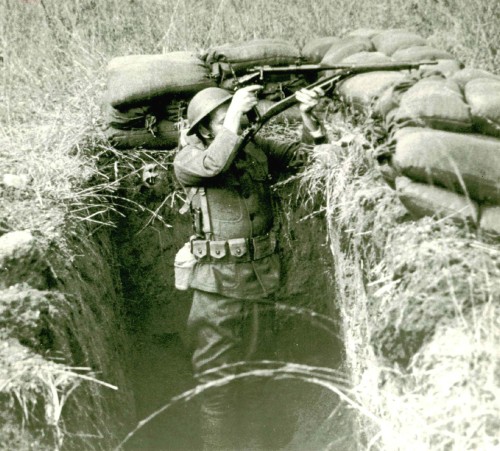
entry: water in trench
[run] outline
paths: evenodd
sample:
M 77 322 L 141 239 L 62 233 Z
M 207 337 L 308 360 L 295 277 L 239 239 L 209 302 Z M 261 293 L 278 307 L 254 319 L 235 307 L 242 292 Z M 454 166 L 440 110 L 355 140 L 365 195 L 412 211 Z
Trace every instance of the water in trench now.
M 115 238 L 119 253 L 130 337 L 130 376 L 133 384 L 138 422 L 168 403 L 171 398 L 195 386 L 192 374 L 185 329 L 192 293 L 175 291 L 173 276 L 173 257 L 191 231 L 190 220 L 172 211 L 163 218 L 172 227 L 166 227 L 161 221 L 153 220 L 146 226 L 148 219 L 144 212 L 132 212 L 124 219 Z M 287 231 L 287 240 L 283 244 L 285 258 L 283 287 L 277 300 L 286 307 L 278 310 L 276 338 L 279 360 L 314 366 L 342 369 L 342 347 L 334 322 L 327 324 L 298 311 L 304 307 L 331 316 L 334 311 L 333 289 L 331 285 L 331 262 L 324 242 L 326 234 L 321 218 L 298 223 L 292 214 Z M 296 380 L 268 381 L 269 402 L 279 403 L 287 412 L 286 418 L 276 418 L 275 431 L 280 435 L 281 449 L 297 450 L 312 449 L 355 449 L 348 410 L 335 394 L 327 389 Z M 198 398 L 189 401 L 177 403 L 145 424 L 127 441 L 124 450 L 201 450 L 199 433 Z

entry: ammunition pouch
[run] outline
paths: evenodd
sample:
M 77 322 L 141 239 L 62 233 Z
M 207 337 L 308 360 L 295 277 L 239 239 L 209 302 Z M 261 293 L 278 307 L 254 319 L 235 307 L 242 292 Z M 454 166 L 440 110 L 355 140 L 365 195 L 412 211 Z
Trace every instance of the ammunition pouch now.
M 214 240 L 205 240 L 195 239 L 191 240 L 191 252 L 200 262 L 247 262 L 259 260 L 273 254 L 277 251 L 277 240 L 274 233 L 270 233 L 262 236 L 250 238 L 238 238 L 218 241 Z

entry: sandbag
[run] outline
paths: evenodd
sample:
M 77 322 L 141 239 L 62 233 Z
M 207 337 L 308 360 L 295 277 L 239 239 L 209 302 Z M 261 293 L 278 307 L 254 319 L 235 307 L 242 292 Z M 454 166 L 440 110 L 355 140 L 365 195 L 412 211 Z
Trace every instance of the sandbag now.
M 351 55 L 341 60 L 340 64 L 362 64 L 366 65 L 382 63 L 387 63 L 392 61 L 392 59 L 386 55 L 380 52 L 368 51 L 362 51 L 364 52 L 359 52 Z
M 321 65 L 332 65 L 337 64 L 347 57 L 356 53 L 373 50 L 373 46 L 370 40 L 366 38 L 356 37 L 342 38 L 339 42 L 332 45 L 321 61 Z
M 215 85 L 215 81 L 210 79 L 208 71 L 200 59 L 190 52 L 174 52 L 169 54 L 155 55 L 136 55 L 114 58 L 107 67 L 107 80 L 108 100 L 113 107 L 124 107 L 147 103 L 159 96 L 169 96 L 192 95 L 205 88 Z
M 429 46 L 425 45 L 419 45 L 406 48 L 402 48 L 396 51 L 392 54 L 392 58 L 396 61 L 406 61 L 415 62 L 427 60 L 429 61 L 433 61 L 441 59 L 445 60 L 449 60 L 454 59 L 453 55 L 446 51 Z
M 478 78 L 470 81 L 465 85 L 464 95 L 466 100 L 470 107 L 474 128 L 478 132 L 494 136 L 500 137 L 500 79 L 486 78 Z
M 400 105 L 394 117 L 394 122 L 401 124 L 428 127 L 436 129 L 460 132 L 470 132 L 472 129 L 472 122 L 468 105 L 464 101 L 462 93 L 456 82 L 437 77 L 423 79 L 407 90 L 401 97 Z
M 488 78 L 500 80 L 500 76 L 494 74 L 485 70 L 472 68 L 465 68 L 453 74 L 451 78 L 458 83 L 460 87 L 464 88 L 467 83 L 472 80 L 478 78 Z
M 162 120 L 152 127 L 151 131 L 144 128 L 140 129 L 126 130 L 120 130 L 109 126 L 104 132 L 111 145 L 116 148 L 124 150 L 137 148 L 152 149 L 173 149 L 178 145 L 179 133 L 175 123 L 166 120 Z
M 391 86 L 385 89 L 375 102 L 373 106 L 373 117 L 380 117 L 385 119 L 389 125 L 395 115 L 395 111 L 391 118 L 388 118 L 389 113 L 399 107 L 402 95 L 412 86 L 417 83 L 418 79 L 407 75 L 402 80 Z
M 147 128 L 147 123 L 156 122 L 156 119 L 151 112 L 151 108 L 148 106 L 143 106 L 126 109 L 121 109 L 113 108 L 110 104 L 106 103 L 102 105 L 103 119 L 105 124 L 116 129 L 125 130 Z
M 399 174 L 397 172 L 394 168 L 390 163 L 389 160 L 385 160 L 376 165 L 376 166 L 380 173 L 383 179 L 392 189 L 396 189 L 395 181 Z
M 316 64 L 320 62 L 326 53 L 332 45 L 339 42 L 341 38 L 335 37 L 319 37 L 321 38 L 316 38 L 309 41 L 303 47 L 301 52 L 302 56 L 307 62 Z
M 446 77 L 444 78 L 449 78 L 462 68 L 464 66 L 459 61 L 451 59 L 436 59 L 437 64 L 424 65 L 420 66 L 418 73 L 422 78 L 437 74 Z
M 354 30 L 345 35 L 347 36 L 345 37 L 359 37 L 371 39 L 372 38 L 383 31 L 384 30 L 378 29 L 364 28 L 360 28 L 355 30 Z
M 395 134 L 396 146 L 392 161 L 395 168 L 403 174 L 415 181 L 438 185 L 461 194 L 467 193 L 473 199 L 480 202 L 500 203 L 500 139 L 474 134 L 464 134 L 421 128 L 412 128 L 408 127 L 400 130 Z
M 418 46 L 423 46 L 427 43 L 425 39 L 415 33 L 403 30 L 387 30 L 378 34 L 372 38 L 372 41 L 376 50 L 384 53 L 389 56 L 393 55 L 397 50 Z
M 406 177 L 396 177 L 396 190 L 399 198 L 407 210 L 416 218 L 420 218 L 426 216 L 434 216 L 440 218 L 445 217 L 475 223 L 478 221 L 478 204 L 463 195 L 455 193 L 439 187 L 415 182 Z
M 480 220 L 479 227 L 483 230 L 489 234 L 493 235 L 500 236 L 500 206 L 480 206 Z
M 389 87 L 401 81 L 405 78 L 405 74 L 397 71 L 375 71 L 356 75 L 348 78 L 340 83 L 337 88 L 337 92 L 342 99 L 353 107 L 357 111 L 367 112 L 379 96 Z
M 301 121 L 302 118 L 299 107 L 296 103 L 295 105 L 276 116 L 275 116 L 274 120 L 278 123 L 288 123 Z M 265 99 L 261 99 L 257 105 L 257 109 L 261 115 L 265 113 L 271 107 L 277 102 Z
M 217 70 L 222 75 L 231 75 L 233 72 L 239 75 L 248 69 L 258 65 L 266 65 L 277 66 L 294 64 L 300 61 L 301 55 L 299 49 L 287 41 L 274 39 L 263 39 L 224 45 L 215 47 L 209 50 L 205 56 L 205 61 L 212 69 L 212 74 L 217 75 Z

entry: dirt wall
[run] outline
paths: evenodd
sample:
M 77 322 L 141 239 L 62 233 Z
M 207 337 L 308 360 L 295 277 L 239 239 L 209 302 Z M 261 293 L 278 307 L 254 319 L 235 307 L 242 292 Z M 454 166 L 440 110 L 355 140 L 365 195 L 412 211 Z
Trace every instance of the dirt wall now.
M 131 392 L 126 376 L 127 368 L 126 355 L 127 339 L 123 329 L 121 288 L 114 262 L 114 250 L 106 230 L 92 232 L 80 224 L 76 229 L 58 230 L 56 236 L 28 230 L 7 233 L 0 237 L 0 251 L 2 271 L 0 296 L 2 317 L 1 324 L 2 394 L 3 414 L 1 448 L 6 449 L 30 449 L 34 446 L 50 449 L 107 449 L 131 422 Z

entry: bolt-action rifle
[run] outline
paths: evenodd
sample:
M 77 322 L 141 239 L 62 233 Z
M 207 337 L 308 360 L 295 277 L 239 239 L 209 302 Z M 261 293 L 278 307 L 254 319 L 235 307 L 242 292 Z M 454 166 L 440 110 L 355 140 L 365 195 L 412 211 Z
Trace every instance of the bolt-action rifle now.
M 263 66 L 256 67 L 248 70 L 249 74 L 243 76 L 235 79 L 235 88 L 251 84 L 265 83 L 268 77 L 272 74 L 315 74 L 325 71 L 330 71 L 331 75 L 321 77 L 321 78 L 305 87 L 307 89 L 319 88 L 327 93 L 332 91 L 339 82 L 351 76 L 364 73 L 376 71 L 393 71 L 417 69 L 423 65 L 433 65 L 438 63 L 435 61 L 421 61 L 419 62 L 395 62 L 381 63 L 369 65 L 335 65 L 331 66 L 313 65 L 295 65 L 279 67 Z M 281 113 L 298 102 L 295 93 L 277 102 L 262 115 L 254 108 L 251 113 L 249 118 L 251 122 L 250 126 L 244 131 L 243 138 L 239 147 L 241 149 L 245 147 L 262 127 L 273 117 Z

